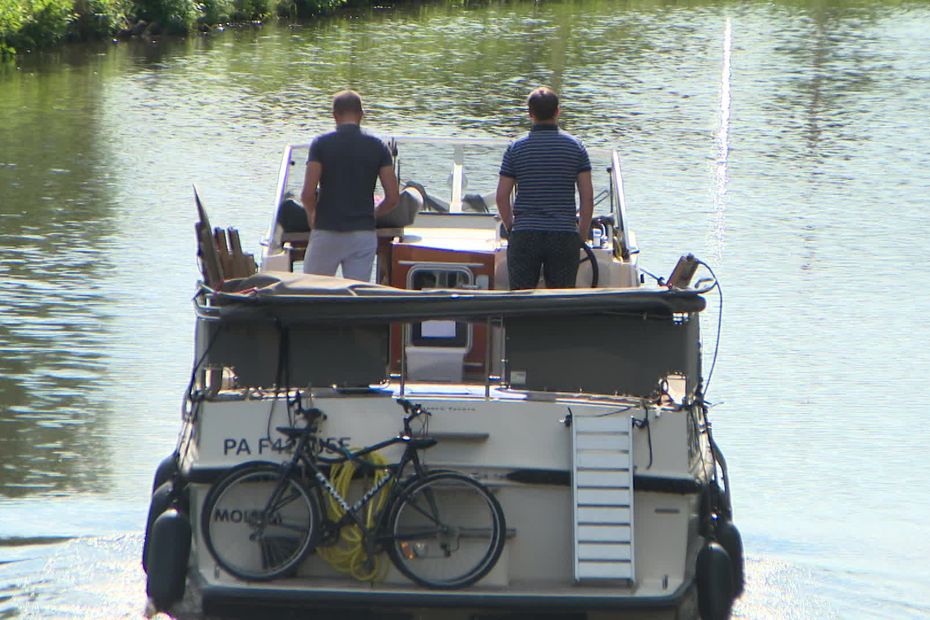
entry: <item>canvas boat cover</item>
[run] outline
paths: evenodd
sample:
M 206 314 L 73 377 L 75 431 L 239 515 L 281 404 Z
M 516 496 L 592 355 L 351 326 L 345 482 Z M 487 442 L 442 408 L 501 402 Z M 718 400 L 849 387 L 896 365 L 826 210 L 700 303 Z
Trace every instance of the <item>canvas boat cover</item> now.
M 436 289 L 416 291 L 339 278 L 287 272 L 262 272 L 246 278 L 227 281 L 218 292 L 205 287 L 194 301 L 201 317 L 235 321 L 272 320 L 294 323 L 344 322 L 442 318 L 465 320 L 539 315 L 640 314 L 667 316 L 674 314 L 700 312 L 706 305 L 701 291 L 658 288 L 613 289 L 609 288 L 545 289 L 512 291 L 497 290 Z

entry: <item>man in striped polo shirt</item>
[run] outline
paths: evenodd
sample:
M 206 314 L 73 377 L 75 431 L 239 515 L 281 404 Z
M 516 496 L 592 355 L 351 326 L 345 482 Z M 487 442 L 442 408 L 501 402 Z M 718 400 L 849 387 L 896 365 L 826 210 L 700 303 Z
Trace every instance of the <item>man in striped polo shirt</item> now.
M 528 111 L 533 124 L 529 134 L 512 142 L 506 150 L 500 169 L 496 200 L 503 224 L 509 232 L 508 253 L 508 268 L 511 290 L 536 288 L 542 270 L 547 288 L 574 288 L 576 279 L 581 245 L 588 235 L 593 211 L 593 190 L 590 161 L 586 150 L 579 140 L 558 128 L 559 98 L 551 88 L 541 87 L 531 92 L 528 98 Z M 580 198 L 580 210 L 576 217 L 575 187 Z M 512 204 L 511 199 L 516 187 L 516 197 Z

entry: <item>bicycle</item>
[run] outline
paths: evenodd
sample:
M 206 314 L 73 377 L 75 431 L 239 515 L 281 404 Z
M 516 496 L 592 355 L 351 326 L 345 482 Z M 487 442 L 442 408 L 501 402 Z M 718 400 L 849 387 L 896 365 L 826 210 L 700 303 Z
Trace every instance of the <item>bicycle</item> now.
M 377 553 L 385 549 L 395 568 L 415 583 L 431 588 L 452 589 L 470 586 L 492 571 L 505 545 L 506 522 L 499 502 L 483 484 L 464 474 L 446 470 L 427 472 L 418 453 L 437 444 L 434 438 L 414 436 L 410 422 L 422 415 L 433 415 L 421 406 L 399 398 L 397 402 L 404 408 L 403 431 L 395 437 L 354 451 L 318 436 L 319 427 L 326 414 L 315 408 L 303 410 L 298 396 L 296 412 L 307 420 L 304 427 L 276 427 L 294 445 L 292 458 L 284 463 L 250 462 L 234 468 L 212 487 L 204 501 L 201 523 L 205 544 L 219 566 L 235 577 L 249 581 L 266 581 L 292 574 L 317 546 L 337 539 L 343 526 L 358 526 L 369 562 L 373 563 Z M 363 471 L 382 470 L 384 474 L 352 505 L 337 491 L 324 469 L 350 461 Z M 406 446 L 398 463 L 377 465 L 362 458 L 399 442 Z M 388 498 L 369 528 L 360 516 L 363 509 L 387 485 Z M 326 518 L 320 505 L 324 493 L 330 496 L 346 511 L 337 522 Z M 322 456 L 324 452 L 337 454 L 333 457 Z M 413 473 L 403 475 L 410 465 Z

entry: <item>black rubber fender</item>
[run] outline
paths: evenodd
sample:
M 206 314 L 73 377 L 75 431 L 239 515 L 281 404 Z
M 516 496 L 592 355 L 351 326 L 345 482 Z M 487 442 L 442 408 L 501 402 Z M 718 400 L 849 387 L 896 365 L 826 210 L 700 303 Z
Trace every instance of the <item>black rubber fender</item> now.
M 174 480 L 178 472 L 178 455 L 176 451 L 162 460 L 157 467 L 154 476 L 152 489 L 153 493 L 163 484 L 170 480 Z
M 733 572 L 733 582 L 734 598 L 740 597 L 744 589 L 744 562 L 743 545 L 740 533 L 734 524 L 728 520 L 722 520 L 717 524 L 716 531 L 717 542 L 725 549 L 729 556 L 731 561 Z
M 153 525 L 151 535 L 151 549 L 149 553 L 146 592 L 157 611 L 167 611 L 171 606 L 182 598 L 185 590 L 186 576 L 191 544 L 191 526 L 188 517 L 174 509 L 169 509 L 158 516 Z
M 170 479 L 159 486 L 154 492 L 151 498 L 147 519 L 145 533 L 143 542 L 142 561 L 143 570 L 148 573 L 148 557 L 153 525 L 158 517 L 172 506 L 175 500 L 175 493 L 174 484 Z
M 733 570 L 730 558 L 723 546 L 716 542 L 708 542 L 699 552 L 696 564 L 696 579 L 698 595 L 698 604 L 701 620 L 727 620 L 730 616 L 731 608 L 734 596 L 733 577 Z

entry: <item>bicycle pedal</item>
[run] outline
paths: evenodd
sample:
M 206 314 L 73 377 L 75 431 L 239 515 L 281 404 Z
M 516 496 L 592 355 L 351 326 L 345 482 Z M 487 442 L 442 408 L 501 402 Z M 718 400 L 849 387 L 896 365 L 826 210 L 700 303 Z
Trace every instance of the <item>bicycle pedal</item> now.
M 400 547 L 401 551 L 405 558 L 409 560 L 414 560 L 420 558 L 425 550 L 425 545 L 418 543 L 412 544 L 408 542 L 401 542 Z
M 400 544 L 400 548 L 404 556 L 409 560 L 413 560 L 417 558 L 417 556 L 413 549 L 411 544 L 407 542 L 403 542 Z

